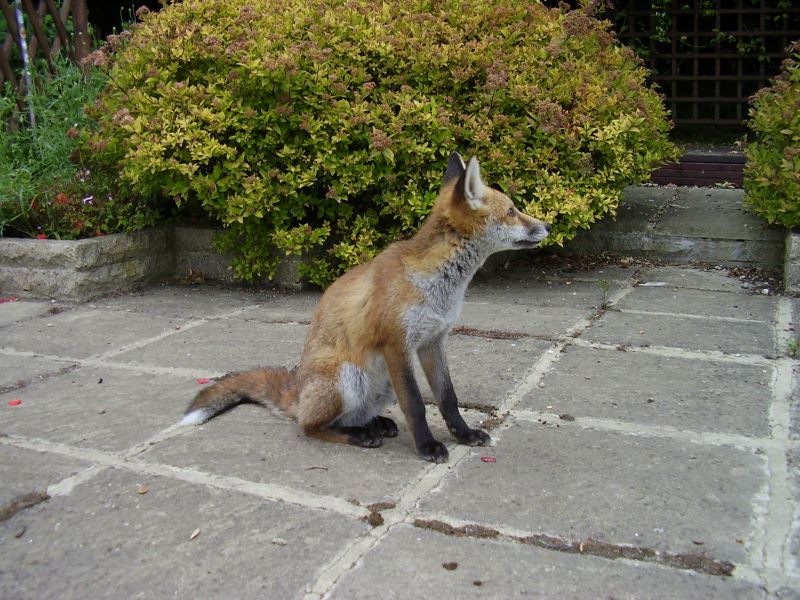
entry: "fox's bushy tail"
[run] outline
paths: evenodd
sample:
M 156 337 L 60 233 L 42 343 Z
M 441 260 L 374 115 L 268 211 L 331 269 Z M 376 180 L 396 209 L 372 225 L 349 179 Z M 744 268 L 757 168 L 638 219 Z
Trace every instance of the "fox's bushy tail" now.
M 291 414 L 298 395 L 295 371 L 280 367 L 256 370 L 228 375 L 218 380 L 215 384 L 200 391 L 189 406 L 180 424 L 191 425 L 203 423 L 216 415 L 237 405 L 246 402 L 278 407 Z

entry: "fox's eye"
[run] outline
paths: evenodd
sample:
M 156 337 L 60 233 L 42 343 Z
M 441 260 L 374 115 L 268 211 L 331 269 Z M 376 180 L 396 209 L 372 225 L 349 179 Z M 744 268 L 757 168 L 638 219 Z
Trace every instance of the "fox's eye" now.
M 515 212 L 514 208 L 512 207 L 510 207 L 507 212 L 507 216 L 514 216 Z

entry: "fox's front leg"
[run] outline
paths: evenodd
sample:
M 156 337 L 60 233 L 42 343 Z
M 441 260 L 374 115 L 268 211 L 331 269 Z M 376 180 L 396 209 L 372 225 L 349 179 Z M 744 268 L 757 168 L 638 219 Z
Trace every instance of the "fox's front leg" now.
M 422 366 L 439 408 L 449 430 L 459 443 L 473 446 L 480 445 L 488 445 L 491 441 L 490 436 L 480 429 L 473 429 L 468 426 L 459 412 L 457 397 L 451 379 L 444 350 L 444 336 L 418 349 L 418 355 Z
M 415 378 L 411 360 L 404 348 L 386 349 L 384 356 L 390 380 L 407 423 L 412 432 L 416 448 L 422 459 L 437 463 L 447 462 L 449 454 L 445 446 L 434 438 L 425 417 L 425 406 Z

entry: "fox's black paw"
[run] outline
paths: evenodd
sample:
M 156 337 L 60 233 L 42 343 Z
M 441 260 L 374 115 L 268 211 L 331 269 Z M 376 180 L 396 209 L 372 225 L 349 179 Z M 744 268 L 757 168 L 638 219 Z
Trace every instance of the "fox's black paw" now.
M 483 431 L 478 429 L 466 429 L 465 431 L 459 432 L 454 432 L 454 435 L 457 441 L 462 444 L 472 446 L 488 446 L 491 442 L 491 437 Z
M 372 422 L 372 429 L 384 437 L 392 438 L 397 436 L 399 432 L 397 425 L 392 419 L 380 416 L 376 416 Z
M 342 427 L 341 430 L 347 434 L 347 439 L 350 444 L 362 447 L 371 448 L 380 447 L 383 442 L 383 438 L 380 432 L 368 427 Z
M 449 455 L 447 448 L 440 442 L 436 440 L 431 440 L 431 441 L 418 445 L 418 452 L 421 458 L 428 461 L 436 463 L 444 463 L 448 461 Z
M 371 448 L 376 448 L 381 446 L 383 442 L 383 438 L 379 435 L 375 435 L 368 432 L 363 432 L 365 433 L 355 436 L 354 443 L 362 447 Z

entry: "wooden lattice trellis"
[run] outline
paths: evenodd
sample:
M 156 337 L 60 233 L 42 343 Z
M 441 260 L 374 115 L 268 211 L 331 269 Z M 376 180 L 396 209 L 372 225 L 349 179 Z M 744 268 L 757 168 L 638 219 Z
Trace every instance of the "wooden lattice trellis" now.
M 0 8 L 7 25 L 7 33 L 0 47 L 0 87 L 9 81 L 16 94 L 19 108 L 24 112 L 25 82 L 18 69 L 11 63 L 15 52 L 20 52 L 22 47 L 27 46 L 27 57 L 30 63 L 41 56 L 52 71 L 53 67 L 53 59 L 63 48 L 71 59 L 79 62 L 88 54 L 90 46 L 86 0 L 64 0 L 59 5 L 53 0 L 21 0 L 20 4 L 32 31 L 26 31 L 26 44 L 22 44 L 21 33 L 18 26 L 16 7 L 8 0 L 0 0 Z M 51 17 L 55 28 L 54 40 L 48 39 L 44 22 L 47 16 Z M 72 34 L 69 33 L 66 25 L 70 16 L 72 17 Z
M 624 18 L 620 35 L 622 41 L 637 48 L 646 55 L 647 66 L 654 72 L 653 79 L 659 84 L 676 124 L 685 126 L 710 125 L 741 125 L 748 113 L 748 98 L 777 74 L 789 43 L 800 36 L 800 5 L 797 1 L 777 0 L 687 0 L 683 1 L 621 0 L 615 3 L 620 10 L 617 19 Z

